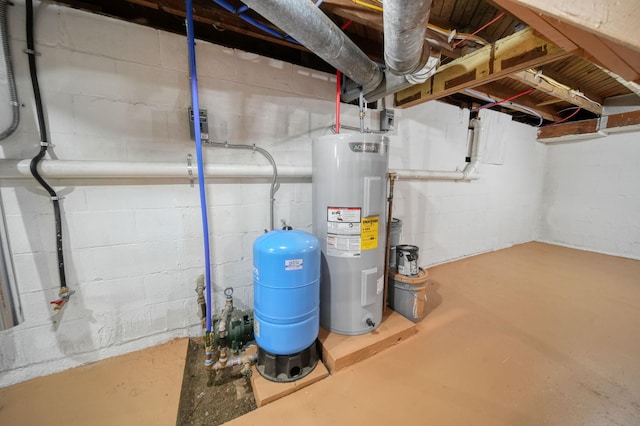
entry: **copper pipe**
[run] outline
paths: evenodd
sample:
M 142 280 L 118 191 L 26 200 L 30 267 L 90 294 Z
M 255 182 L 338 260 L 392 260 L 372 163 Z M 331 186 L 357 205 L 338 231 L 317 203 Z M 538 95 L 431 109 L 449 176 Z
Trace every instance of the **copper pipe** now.
M 392 218 L 394 185 L 398 175 L 394 172 L 390 172 L 388 175 L 390 183 L 389 189 L 387 221 L 386 236 L 385 258 L 384 271 L 384 281 L 383 304 L 383 313 L 386 313 L 387 309 L 387 305 L 389 273 L 390 242 Z

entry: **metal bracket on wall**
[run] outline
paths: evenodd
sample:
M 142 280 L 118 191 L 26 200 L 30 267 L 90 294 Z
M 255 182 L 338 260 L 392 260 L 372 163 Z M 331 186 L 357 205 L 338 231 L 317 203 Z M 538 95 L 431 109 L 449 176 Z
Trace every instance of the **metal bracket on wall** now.
M 187 157 L 187 170 L 189 178 L 189 182 L 191 187 L 194 187 L 194 179 L 193 175 L 192 158 L 193 158 L 192 154 L 188 154 Z

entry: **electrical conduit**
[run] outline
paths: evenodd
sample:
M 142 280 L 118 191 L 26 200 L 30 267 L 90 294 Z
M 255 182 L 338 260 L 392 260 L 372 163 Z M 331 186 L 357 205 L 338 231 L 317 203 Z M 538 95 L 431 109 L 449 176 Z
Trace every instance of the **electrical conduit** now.
M 3 53 L 5 62 L 7 80 L 9 85 L 10 103 L 12 110 L 12 121 L 5 130 L 0 133 L 0 141 L 5 139 L 15 132 L 19 124 L 20 118 L 20 104 L 18 99 L 17 88 L 15 80 L 15 76 L 13 70 L 12 58 L 8 32 L 7 11 L 7 6 L 9 2 L 6 0 L 0 0 L 0 29 L 2 40 Z
M 188 45 L 189 65 L 192 106 L 194 121 L 194 129 L 196 144 L 196 150 L 198 173 L 198 179 L 201 209 L 201 215 L 203 232 L 205 272 L 206 314 L 206 336 L 210 336 L 212 316 L 211 310 L 212 306 L 211 299 L 212 294 L 211 287 L 211 267 L 208 224 L 206 194 L 204 174 L 204 167 L 202 146 L 197 74 L 195 51 L 193 15 L 193 7 L 192 0 L 186 0 L 187 36 Z
M 278 190 L 280 186 L 278 182 L 278 170 L 274 159 L 268 151 L 255 145 L 237 144 L 231 144 L 224 142 L 209 142 L 209 145 L 226 148 L 235 149 L 244 149 L 254 151 L 259 153 L 262 155 L 268 160 L 272 167 L 273 173 L 270 191 L 270 230 L 274 230 L 274 210 L 275 194 Z

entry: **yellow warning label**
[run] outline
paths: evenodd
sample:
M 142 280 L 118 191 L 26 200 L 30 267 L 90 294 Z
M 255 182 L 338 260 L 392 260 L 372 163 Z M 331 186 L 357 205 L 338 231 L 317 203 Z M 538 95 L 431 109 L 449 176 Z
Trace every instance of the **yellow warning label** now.
M 376 249 L 378 246 L 378 232 L 379 216 L 372 216 L 370 217 L 362 218 L 361 223 L 361 250 L 365 250 Z

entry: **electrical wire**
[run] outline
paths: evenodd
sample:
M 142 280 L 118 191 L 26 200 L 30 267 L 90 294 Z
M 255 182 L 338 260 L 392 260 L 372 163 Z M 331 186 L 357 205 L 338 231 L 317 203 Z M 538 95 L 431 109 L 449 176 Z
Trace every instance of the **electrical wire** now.
M 502 18 L 505 14 L 506 13 L 502 12 L 500 14 L 475 31 L 470 36 L 474 36 L 478 33 L 497 21 Z M 459 41 L 455 43 L 454 43 L 452 47 L 455 48 L 460 44 L 470 38 L 471 37 L 465 37 Z
M 383 8 L 380 6 L 375 5 L 362 0 L 352 0 L 352 2 L 358 5 L 363 6 L 370 9 L 381 12 L 383 11 Z
M 534 91 L 533 87 L 528 89 L 515 95 L 509 97 L 502 100 L 491 103 L 472 109 L 472 111 L 478 111 L 484 109 L 493 107 L 512 100 L 528 94 Z
M 10 135 L 14 133 L 18 126 L 20 121 L 20 105 L 18 97 L 17 88 L 13 68 L 12 57 L 9 39 L 7 16 L 8 0 L 0 0 L 0 31 L 2 39 L 3 54 L 5 63 L 7 80 L 9 85 L 10 104 L 12 109 L 12 120 L 5 130 L 0 133 L 0 141 L 7 139 Z
M 574 89 L 569 86 L 565 85 L 550 77 L 545 75 L 541 71 L 533 69 L 529 69 L 525 71 L 533 75 L 537 78 L 540 78 L 544 80 L 548 83 L 553 86 L 567 91 L 571 94 L 577 96 L 590 102 L 600 107 L 603 107 L 600 103 L 591 99 L 587 96 L 578 90 Z
M 336 73 L 336 118 L 335 133 L 340 133 L 340 117 L 341 87 L 341 81 L 342 75 L 340 70 L 337 70 Z M 348 19 L 341 27 L 343 31 L 351 25 L 353 21 Z
M 543 116 L 533 109 L 520 104 L 508 101 L 501 104 L 510 109 L 523 112 L 534 117 L 538 118 L 539 122 L 537 127 L 541 127 L 544 121 Z M 465 89 L 465 92 L 472 96 L 476 98 L 485 100 L 493 103 L 498 102 L 491 97 L 484 94 L 473 89 Z
M 34 41 L 33 0 L 27 0 L 26 5 L 26 28 L 27 50 L 30 75 L 35 99 L 37 118 L 40 134 L 40 150 L 36 156 L 30 161 L 30 169 L 31 173 L 36 180 L 47 192 L 52 200 L 55 218 L 56 238 L 58 268 L 61 290 L 67 289 L 63 250 L 62 227 L 61 214 L 58 195 L 52 187 L 43 179 L 39 173 L 38 168 L 39 163 L 45 155 L 50 144 L 48 138 L 47 129 L 44 116 L 44 111 L 37 74 L 35 45 Z M 57 304 L 59 308 L 62 303 L 51 302 Z
M 445 36 L 450 37 L 453 33 L 454 35 L 451 39 L 462 40 L 468 40 L 470 39 L 480 44 L 485 45 L 489 44 L 486 40 L 474 34 L 460 33 L 454 31 L 450 31 L 436 25 L 428 23 L 426 27 Z M 375 5 L 363 0 L 352 0 L 353 3 L 379 12 L 383 12 L 383 7 Z M 382 5 L 383 3 L 378 0 L 370 0 L 376 3 Z
M 577 108 L 575 111 L 566 117 L 562 119 L 552 123 L 545 125 L 545 127 L 562 123 L 570 119 L 580 112 L 582 108 L 580 107 L 574 107 Z

